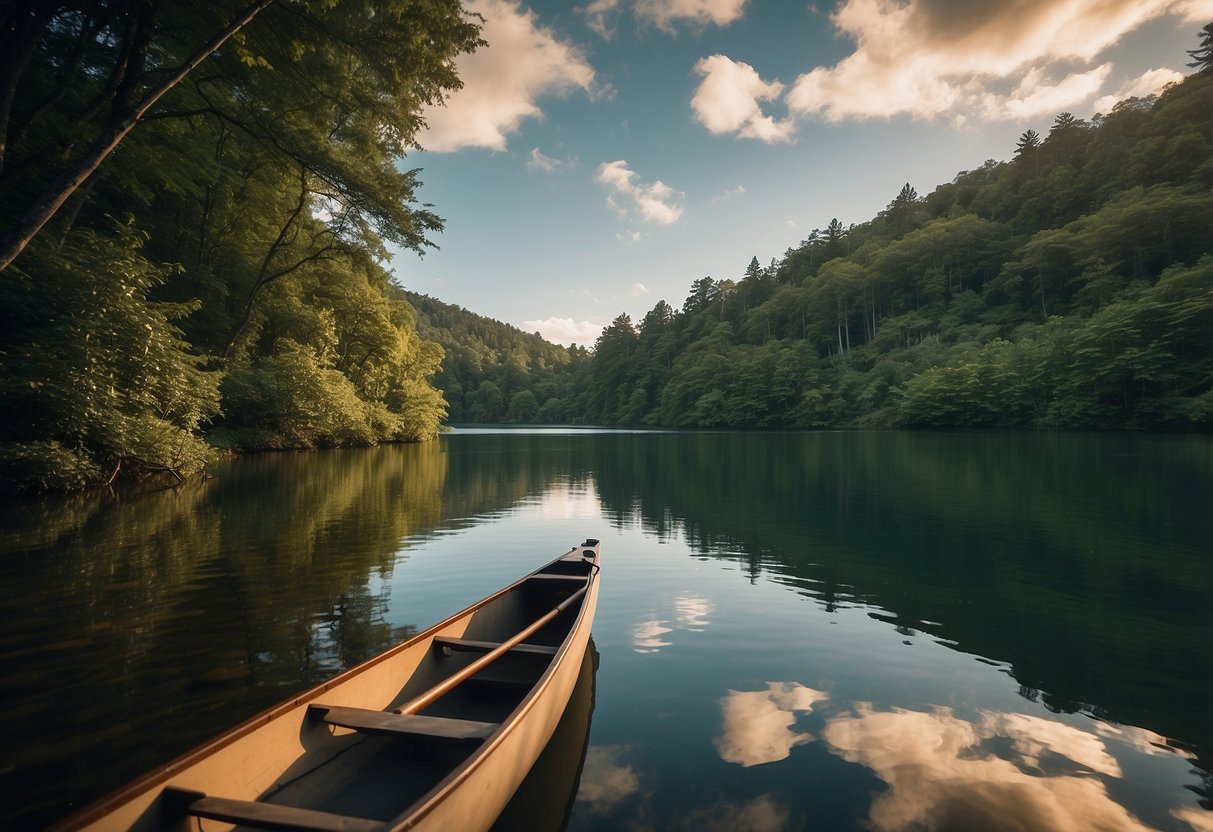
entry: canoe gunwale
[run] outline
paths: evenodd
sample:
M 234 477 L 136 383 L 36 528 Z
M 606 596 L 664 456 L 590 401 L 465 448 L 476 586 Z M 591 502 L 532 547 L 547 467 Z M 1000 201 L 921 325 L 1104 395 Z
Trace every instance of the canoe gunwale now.
M 597 581 L 600 570 L 597 541 L 588 541 L 572 548 L 520 578 L 405 640 L 317 685 L 278 703 L 131 781 L 51 825 L 51 832 L 79 829 L 98 822 L 124 805 L 166 784 L 176 776 L 293 711 L 310 704 L 369 670 L 423 643 L 430 642 L 444 630 L 520 587 L 534 576 L 579 552 L 590 565 L 576 618 L 548 666 L 520 703 L 490 736 L 456 769 L 400 815 L 383 823 L 383 830 L 403 830 L 415 825 L 438 805 L 448 792 L 469 776 L 492 750 L 500 744 L 534 706 L 540 694 L 547 689 L 555 672 L 566 660 L 577 634 L 590 626 L 584 619 L 587 605 L 592 597 L 596 601 Z

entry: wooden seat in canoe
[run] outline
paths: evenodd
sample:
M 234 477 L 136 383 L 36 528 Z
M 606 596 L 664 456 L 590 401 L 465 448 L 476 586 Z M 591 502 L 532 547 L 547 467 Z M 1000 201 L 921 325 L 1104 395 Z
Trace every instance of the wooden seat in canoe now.
M 487 652 L 495 649 L 500 646 L 502 642 L 473 640 L 443 636 L 435 636 L 432 643 L 435 647 L 446 648 L 453 652 Z M 510 652 L 538 655 L 556 655 L 559 649 L 557 646 L 522 643 L 511 646 Z
M 165 789 L 166 803 L 171 804 L 177 814 L 266 829 L 294 832 L 381 832 L 386 827 L 381 821 L 263 802 L 211 797 L 199 792 L 169 787 Z
M 314 704 L 309 707 L 309 712 L 329 724 L 371 734 L 407 736 L 458 741 L 482 741 L 498 727 L 497 723 L 419 715 L 406 715 L 360 708 Z

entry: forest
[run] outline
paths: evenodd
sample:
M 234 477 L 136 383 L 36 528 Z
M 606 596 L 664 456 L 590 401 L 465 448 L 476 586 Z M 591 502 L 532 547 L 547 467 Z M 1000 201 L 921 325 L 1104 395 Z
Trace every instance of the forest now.
M 421 172 L 406 165 L 423 125 L 420 112 L 460 87 L 454 59 L 481 46 L 479 20 L 453 0 L 366 0 L 320 5 L 255 0 L 198 5 L 19 0 L 4 7 L 0 44 L 0 488 L 67 490 L 151 477 L 177 482 L 225 452 L 423 441 L 452 421 L 771 429 L 842 427 L 987 427 L 1208 431 L 1213 424 L 1213 23 L 1190 55 L 1197 72 L 1153 97 L 1128 99 L 1088 122 L 1062 112 L 1045 137 L 1027 129 L 1004 162 L 991 160 L 922 196 L 908 182 L 876 217 L 856 225 L 833 219 L 765 265 L 756 256 L 734 277 L 696 279 L 678 308 L 662 300 L 638 322 L 620 314 L 591 348 L 564 347 L 396 285 L 387 269 L 390 251 L 424 253 L 443 220 L 417 198 Z
M 835 218 L 764 266 L 756 255 L 736 278 L 694 280 L 680 308 L 661 300 L 639 322 L 622 313 L 605 328 L 591 350 L 543 351 L 538 337 L 414 295 L 425 332 L 448 350 L 438 381 L 450 403 L 453 422 L 562 422 L 600 425 L 793 429 L 837 427 L 973 427 L 1206 431 L 1213 427 L 1213 77 L 1208 66 L 1213 23 L 1192 58 L 1199 71 L 1153 97 L 1128 99 L 1089 121 L 1060 113 L 1046 136 L 1025 130 L 1005 163 L 991 160 L 922 196 L 908 182 L 872 220 L 848 226 Z
M 204 4 L 19 0 L 0 11 L 0 344 L 0 484 L 15 489 L 63 489 L 151 477 L 179 480 L 225 451 L 417 441 L 435 436 L 446 414 L 443 397 L 431 381 L 443 356 L 440 346 L 418 337 L 414 312 L 390 281 L 387 248 L 423 253 L 443 221 L 415 197 L 419 174 L 402 163 L 422 126 L 420 112 L 460 86 L 453 60 L 479 46 L 480 20 L 464 12 L 458 0 L 368 0 L 315 4 L 240 0 Z

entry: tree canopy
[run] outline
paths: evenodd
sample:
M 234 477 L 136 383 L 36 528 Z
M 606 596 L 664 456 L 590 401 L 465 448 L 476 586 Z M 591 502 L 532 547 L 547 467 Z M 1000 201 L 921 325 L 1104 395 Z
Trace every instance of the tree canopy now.
M 383 264 L 388 245 L 423 253 L 442 220 L 417 198 L 418 173 L 403 163 L 422 126 L 420 113 L 459 87 L 453 59 L 479 45 L 479 23 L 454 0 L 356 0 L 337 4 L 292 0 L 198 4 L 67 1 L 53 4 L 24 1 L 6 6 L 0 78 L 0 225 L 14 258 L 0 273 L 0 306 L 8 324 L 0 335 L 0 384 L 6 391 L 0 434 L 0 462 L 9 483 L 67 487 L 162 470 L 181 476 L 223 448 L 301 447 L 423 439 L 436 433 L 446 409 L 431 381 L 442 360 L 441 348 L 418 337 L 414 311 L 393 287 Z M 26 226 L 50 195 L 63 207 L 35 228 Z

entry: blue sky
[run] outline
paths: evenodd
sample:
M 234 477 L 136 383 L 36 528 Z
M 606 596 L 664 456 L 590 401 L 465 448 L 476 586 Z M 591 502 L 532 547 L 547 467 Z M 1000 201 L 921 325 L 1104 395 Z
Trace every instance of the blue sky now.
M 404 165 L 422 168 L 419 197 L 447 221 L 436 251 L 396 254 L 391 268 L 404 286 L 565 343 L 592 344 L 602 326 L 624 311 L 637 321 L 662 298 L 679 307 L 694 279 L 739 279 L 754 255 L 765 265 L 836 217 L 846 224 L 868 221 L 909 181 L 922 196 L 962 171 L 1011 156 L 1016 138 L 1029 127 L 1045 135 L 1055 115 L 1066 110 L 1086 119 L 1127 95 L 1147 95 L 1187 73 L 1185 50 L 1195 48 L 1201 26 L 1213 19 L 1213 0 L 844 0 L 837 4 L 748 0 L 599 0 L 535 2 L 472 0 L 464 6 L 484 16 L 486 47 L 458 62 L 465 87 L 425 114 L 429 125 Z

